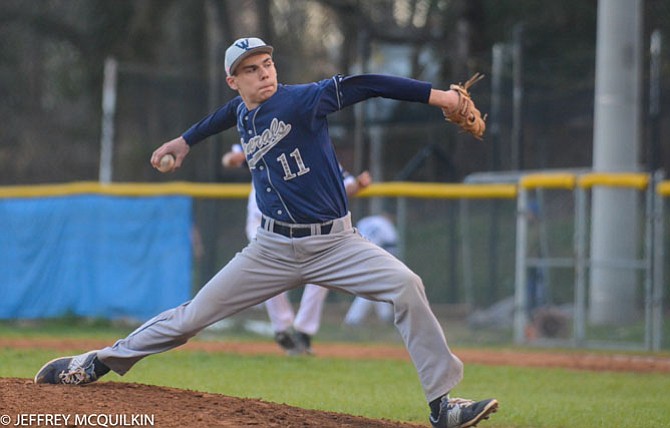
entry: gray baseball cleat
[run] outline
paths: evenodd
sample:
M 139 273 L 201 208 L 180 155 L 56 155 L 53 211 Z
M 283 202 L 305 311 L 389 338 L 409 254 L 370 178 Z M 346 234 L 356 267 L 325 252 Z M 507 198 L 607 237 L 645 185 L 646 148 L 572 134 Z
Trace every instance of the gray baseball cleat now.
M 94 382 L 108 372 L 109 368 L 102 363 L 97 358 L 97 351 L 92 351 L 77 356 L 63 357 L 52 360 L 46 363 L 37 373 L 34 379 L 35 384 L 62 384 L 81 385 Z
M 494 399 L 488 399 L 476 402 L 472 400 L 457 398 L 448 399 L 445 395 L 440 404 L 440 410 L 438 418 L 435 420 L 431 414 L 430 421 L 434 428 L 461 428 L 474 427 L 483 420 L 488 419 L 491 414 L 497 411 L 498 407 L 498 402 Z

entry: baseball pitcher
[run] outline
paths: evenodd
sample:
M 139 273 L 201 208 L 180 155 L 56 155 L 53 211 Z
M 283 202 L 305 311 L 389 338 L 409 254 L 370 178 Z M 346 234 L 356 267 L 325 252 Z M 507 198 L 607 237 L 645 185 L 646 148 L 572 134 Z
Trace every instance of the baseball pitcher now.
M 312 284 L 306 284 L 304 289 L 297 312 L 295 312 L 288 296 L 288 291 L 266 300 L 265 305 L 274 333 L 275 342 L 290 356 L 305 354 L 312 355 L 313 351 L 311 346 L 312 337 L 319 331 L 323 309 L 323 305 L 329 289 Z M 257 231 L 262 221 L 262 214 L 259 209 L 256 200 L 256 193 L 252 188 L 247 201 L 246 234 L 249 241 L 255 239 Z M 352 196 L 368 186 L 372 180 L 369 172 L 365 171 L 354 177 L 340 165 L 340 171 L 347 196 Z M 235 144 L 222 158 L 222 164 L 225 168 L 246 166 L 246 158 L 241 145 Z
M 35 383 L 66 384 L 85 384 L 95 381 L 111 370 L 122 375 L 145 357 L 180 346 L 207 326 L 285 291 L 310 283 L 392 304 L 395 324 L 408 350 L 430 408 L 430 422 L 435 427 L 472 427 L 498 409 L 498 402 L 494 399 L 475 401 L 450 397 L 449 393 L 463 378 L 463 364 L 450 350 L 440 324 L 430 308 L 421 279 L 399 260 L 361 236 L 352 225 L 346 195 L 334 149 L 328 131 L 327 115 L 372 97 L 381 97 L 410 102 L 426 103 L 440 108 L 448 119 L 480 139 L 485 129 L 484 120 L 466 91 L 478 78 L 472 79 L 464 86 L 454 85 L 447 91 L 434 89 L 430 83 L 386 75 L 341 75 L 309 84 L 279 85 L 273 58 L 273 48 L 258 38 L 243 38 L 235 41 L 225 52 L 226 82 L 239 95 L 208 115 L 181 135 L 156 149 L 150 160 L 157 169 L 166 153 L 175 157 L 173 169 L 180 167 L 193 146 L 210 136 L 232 128 L 237 129 L 251 174 L 257 202 L 262 215 L 261 225 L 254 240 L 223 267 L 190 301 L 160 314 L 111 346 L 76 356 L 59 358 L 46 363 L 35 376 Z

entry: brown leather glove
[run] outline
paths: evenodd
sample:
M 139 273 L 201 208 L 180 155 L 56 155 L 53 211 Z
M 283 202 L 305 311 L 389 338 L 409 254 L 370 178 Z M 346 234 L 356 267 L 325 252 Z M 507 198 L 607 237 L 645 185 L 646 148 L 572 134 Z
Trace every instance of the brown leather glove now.
M 459 100 L 457 108 L 449 113 L 445 108 L 442 109 L 446 120 L 458 125 L 463 130 L 471 134 L 478 139 L 482 140 L 486 127 L 486 115 L 482 116 L 480 112 L 476 107 L 468 91 L 469 88 L 485 76 L 476 72 L 465 84 L 454 84 L 450 85 L 450 90 L 456 91 L 459 95 Z

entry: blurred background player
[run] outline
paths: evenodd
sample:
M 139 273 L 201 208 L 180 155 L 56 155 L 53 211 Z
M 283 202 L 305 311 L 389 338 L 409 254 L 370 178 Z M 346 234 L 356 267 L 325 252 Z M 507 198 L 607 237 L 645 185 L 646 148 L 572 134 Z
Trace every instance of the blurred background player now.
M 289 355 L 312 354 L 311 339 L 317 332 L 320 327 L 323 304 L 328 293 L 328 289 L 312 284 L 307 284 L 304 289 L 297 313 L 289 300 L 288 292 L 282 293 L 266 301 L 265 304 L 274 334 L 274 339 L 283 350 Z M 262 215 L 257 205 L 255 191 L 252 185 L 247 205 L 246 234 L 249 241 L 253 240 L 261 223 Z M 352 196 L 368 186 L 372 182 L 369 172 L 365 171 L 355 177 L 340 166 L 340 170 L 347 195 Z M 223 167 L 238 167 L 245 165 L 246 159 L 241 146 L 237 143 L 222 158 Z
M 389 215 L 387 214 L 366 216 L 358 222 L 356 226 L 360 234 L 367 239 L 385 250 L 394 256 L 398 258 L 398 237 L 396 229 Z M 345 317 L 344 322 L 346 325 L 353 326 L 361 325 L 372 308 L 380 320 L 387 323 L 393 323 L 393 306 L 388 303 L 369 300 L 356 295 Z

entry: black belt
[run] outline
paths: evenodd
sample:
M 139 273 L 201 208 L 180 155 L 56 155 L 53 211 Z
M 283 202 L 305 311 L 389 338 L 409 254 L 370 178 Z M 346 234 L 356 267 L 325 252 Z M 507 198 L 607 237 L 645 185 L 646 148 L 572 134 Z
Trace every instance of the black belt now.
M 293 225 L 291 226 L 279 224 L 275 222 L 270 230 L 275 233 L 280 234 L 289 238 L 298 238 L 312 236 L 312 227 L 307 225 Z M 326 235 L 330 233 L 334 224 L 330 222 L 318 226 L 321 235 Z M 266 226 L 267 222 L 266 218 L 264 216 L 261 221 L 261 227 L 267 230 Z

